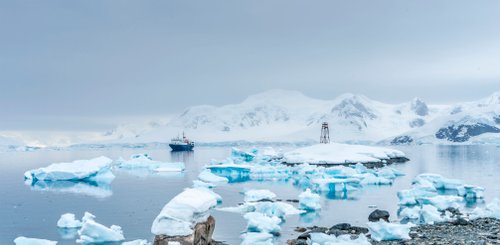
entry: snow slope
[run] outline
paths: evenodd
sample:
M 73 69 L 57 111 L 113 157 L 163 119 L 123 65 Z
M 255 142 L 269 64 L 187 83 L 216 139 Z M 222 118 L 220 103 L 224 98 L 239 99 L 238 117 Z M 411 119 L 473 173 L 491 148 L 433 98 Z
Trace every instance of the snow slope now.
M 170 138 L 184 131 L 196 141 L 206 143 L 240 141 L 258 142 L 314 142 L 318 141 L 321 122 L 328 122 L 330 126 L 330 136 L 333 141 L 342 142 L 379 142 L 387 144 L 414 143 L 429 143 L 498 142 L 500 127 L 500 91 L 478 101 L 446 105 L 429 105 L 419 98 L 400 104 L 388 104 L 372 100 L 365 96 L 353 94 L 344 94 L 332 100 L 321 100 L 310 98 L 299 92 L 282 90 L 272 90 L 250 96 L 241 103 L 218 107 L 205 105 L 191 107 L 169 121 L 162 124 L 151 122 L 153 126 L 139 128 L 123 126 L 107 134 L 110 143 L 129 143 L 168 142 Z M 407 136 L 411 138 L 411 142 L 400 140 L 393 140 L 398 137 Z M 470 125 L 467 130 L 459 125 Z M 461 130 L 464 137 L 457 137 Z

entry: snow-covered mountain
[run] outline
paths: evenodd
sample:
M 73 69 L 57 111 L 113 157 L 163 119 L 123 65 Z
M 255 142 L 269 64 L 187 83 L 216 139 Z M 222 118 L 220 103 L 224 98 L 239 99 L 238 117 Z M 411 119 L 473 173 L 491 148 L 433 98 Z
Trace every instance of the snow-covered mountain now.
M 409 102 L 400 104 L 387 104 L 372 100 L 363 95 L 345 94 L 331 100 L 321 100 L 310 98 L 299 92 L 282 90 L 273 90 L 250 96 L 241 103 L 219 107 L 206 105 L 190 107 L 167 122 L 152 122 L 141 126 L 123 125 L 107 133 L 105 143 L 131 143 L 168 142 L 169 138 L 184 131 L 195 140 L 201 142 L 255 141 L 276 142 L 318 142 L 321 123 L 328 122 L 330 126 L 330 136 L 332 140 L 340 142 L 363 142 L 393 144 L 422 143 L 463 143 L 500 142 L 500 93 L 495 93 L 488 97 L 477 101 L 447 105 L 428 105 L 423 100 L 416 98 Z

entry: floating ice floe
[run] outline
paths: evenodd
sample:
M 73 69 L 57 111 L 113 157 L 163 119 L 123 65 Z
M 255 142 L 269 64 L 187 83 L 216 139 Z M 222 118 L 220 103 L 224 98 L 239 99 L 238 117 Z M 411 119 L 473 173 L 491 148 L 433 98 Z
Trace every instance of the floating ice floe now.
M 152 243 L 150 243 L 146 240 L 140 239 L 138 239 L 136 240 L 124 242 L 120 245 L 149 245 Z M 170 241 L 169 244 L 170 245 L 171 245 Z
M 380 162 L 394 158 L 398 158 L 405 157 L 405 155 L 402 151 L 387 148 L 357 145 L 342 144 L 336 143 L 331 143 L 329 144 L 319 144 L 297 149 L 283 154 L 283 161 L 287 163 L 298 164 L 302 163 L 319 164 L 336 164 L 357 163 Z
M 15 245 L 56 245 L 57 243 L 57 241 L 45 240 L 47 239 L 30 238 L 22 236 L 18 237 L 14 240 Z
M 351 235 L 344 235 L 336 236 L 332 234 L 333 235 L 328 235 L 324 233 L 310 233 L 310 244 L 315 245 L 332 245 L 336 244 L 343 245 L 369 245 L 371 244 L 368 240 L 366 236 L 364 234 L 360 234 L 356 239 L 351 239 Z
M 57 222 L 57 227 L 62 228 L 69 228 L 67 229 L 75 228 L 79 228 L 82 226 L 82 222 L 81 221 L 76 219 L 74 214 L 72 213 L 66 213 L 62 215 L 61 215 L 60 219 Z
M 90 213 L 86 212 L 82 220 L 82 225 L 79 231 L 78 230 L 79 239 L 76 240 L 77 243 L 89 244 L 93 243 L 116 242 L 125 240 L 121 227 L 116 225 L 111 225 L 109 228 L 95 221 L 95 216 Z
M 305 191 L 299 195 L 299 204 L 301 209 L 308 211 L 313 211 L 321 209 L 320 198 L 319 194 L 312 193 L 310 189 L 306 189 L 306 191 Z
M 409 235 L 410 228 L 416 225 L 412 224 L 413 223 L 403 224 L 389 223 L 385 221 L 379 221 L 377 222 L 368 222 L 367 225 L 371 235 L 371 238 L 376 241 L 397 240 L 407 239 L 411 239 Z
M 216 206 L 218 197 L 212 192 L 207 189 L 201 188 L 188 188 L 176 196 L 165 205 L 158 216 L 154 220 L 151 228 L 151 232 L 156 235 L 181 236 L 192 235 L 195 224 L 201 222 L 205 222 L 209 216 L 209 211 Z
M 201 181 L 212 183 L 227 183 L 228 181 L 228 179 L 224 177 L 219 176 L 212 173 L 210 170 L 206 169 L 201 172 L 198 177 Z
M 269 233 L 261 232 L 247 232 L 243 234 L 242 233 L 241 238 L 242 240 L 241 245 L 273 245 L 273 235 Z
M 106 157 L 102 156 L 100 157 L 88 160 L 77 160 L 72 162 L 60 163 L 55 163 L 45 167 L 27 171 L 23 176 L 27 179 L 42 181 L 59 181 L 63 180 L 74 181 L 86 181 L 103 182 L 110 183 L 115 177 L 111 171 L 111 166 L 112 160 Z
M 276 194 L 270 191 L 271 190 L 261 189 L 252 189 L 254 190 L 249 190 L 244 192 L 244 201 L 247 202 L 257 202 L 263 200 L 274 200 L 272 199 L 276 198 Z
M 250 162 L 253 161 L 256 156 L 257 150 L 255 149 L 252 150 L 252 152 L 246 152 L 234 147 L 232 149 L 231 155 L 233 158 L 240 159 L 246 162 Z
M 193 180 L 193 187 L 196 188 L 200 187 L 201 188 L 212 188 L 216 187 L 216 184 L 212 183 L 208 183 L 203 181 L 197 180 Z
M 246 213 L 244 216 L 248 223 L 247 228 L 248 231 L 253 232 L 264 232 L 274 234 L 278 234 L 281 230 L 280 224 L 282 220 L 279 218 L 275 216 L 268 216 L 262 213 L 258 212 L 249 212 L 251 213 Z
M 136 154 L 131 156 L 129 160 L 120 159 L 116 161 L 116 167 L 120 169 L 129 170 L 139 170 L 144 169 L 149 171 L 158 172 L 182 172 L 185 168 L 184 163 L 180 162 L 166 162 L 154 161 L 151 157 L 146 154 Z

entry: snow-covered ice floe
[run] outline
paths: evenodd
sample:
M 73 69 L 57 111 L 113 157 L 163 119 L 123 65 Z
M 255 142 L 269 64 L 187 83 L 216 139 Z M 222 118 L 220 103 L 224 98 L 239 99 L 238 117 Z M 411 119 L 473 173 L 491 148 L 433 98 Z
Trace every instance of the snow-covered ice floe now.
M 82 181 L 105 182 L 110 183 L 115 177 L 111 171 L 111 166 L 112 160 L 106 157 L 103 156 L 88 160 L 77 160 L 72 162 L 58 163 L 54 163 L 46 167 L 30 170 L 24 173 L 24 178 L 39 181 L 59 181 L 63 180 L 74 181 Z
M 15 245 L 56 245 L 57 243 L 57 241 L 45 240 L 47 239 L 30 238 L 22 236 L 18 237 L 14 240 Z
M 276 194 L 273 192 L 269 190 L 263 189 L 253 189 L 244 192 L 244 201 L 247 202 L 256 202 L 264 200 L 273 200 L 275 197 L 276 199 Z
M 121 227 L 116 225 L 111 225 L 109 228 L 95 221 L 95 216 L 90 213 L 86 212 L 82 220 L 82 226 L 78 231 L 79 239 L 75 242 L 79 243 L 88 244 L 96 243 L 113 242 L 123 241 L 125 239 Z
M 334 164 L 359 163 L 380 162 L 391 159 L 405 157 L 405 154 L 401 151 L 388 148 L 376 147 L 360 145 L 354 145 L 335 143 L 331 143 L 329 144 L 318 144 L 297 149 L 283 154 L 283 161 L 287 163 L 296 164 L 304 163 L 315 164 Z
M 149 155 L 145 154 L 136 154 L 131 156 L 129 160 L 119 159 L 116 162 L 116 167 L 119 169 L 127 170 L 131 171 L 136 170 L 147 170 L 153 172 L 182 172 L 185 168 L 184 162 L 162 162 L 153 160 Z
M 228 179 L 224 177 L 219 176 L 214 174 L 209 170 L 208 169 L 201 172 L 198 177 L 201 181 L 212 183 L 227 183 L 228 181 Z
M 412 224 L 413 223 L 403 224 L 389 223 L 385 221 L 379 221 L 377 222 L 368 222 L 367 225 L 371 235 L 371 238 L 376 241 L 394 240 L 411 239 L 409 235 L 410 228 L 416 225 Z
M 209 216 L 209 211 L 217 205 L 218 199 L 219 197 L 207 189 L 203 188 L 188 188 L 176 196 L 165 205 L 159 214 L 154 220 L 151 228 L 151 232 L 156 235 L 181 236 L 192 235 L 195 224 L 201 222 L 205 222 Z
M 366 236 L 364 234 L 360 234 L 357 239 L 351 239 L 351 235 L 344 235 L 336 236 L 332 234 L 328 235 L 324 233 L 310 233 L 310 240 L 312 245 L 332 245 L 336 244 L 343 245 L 369 245 L 371 244 L 368 240 Z
M 273 234 L 277 234 L 281 231 L 281 227 L 278 225 L 283 221 L 279 218 L 275 216 L 268 216 L 262 213 L 258 212 L 249 212 L 244 215 L 244 217 L 247 221 L 248 222 L 247 229 L 249 232 L 264 232 Z

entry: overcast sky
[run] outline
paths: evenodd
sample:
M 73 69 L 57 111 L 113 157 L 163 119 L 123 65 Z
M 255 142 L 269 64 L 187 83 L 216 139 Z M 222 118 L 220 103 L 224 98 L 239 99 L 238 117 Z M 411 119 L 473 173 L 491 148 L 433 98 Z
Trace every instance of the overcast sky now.
M 418 96 L 430 103 L 445 103 L 478 99 L 500 89 L 500 1 L 441 0 L 388 0 L 298 1 L 288 0 L 196 1 L 60 0 L 47 1 L 6 0 L 0 2 L 0 124 L 0 130 L 48 128 L 96 128 L 109 126 L 112 118 L 141 117 L 172 114 L 192 105 L 237 103 L 251 94 L 274 88 L 298 90 L 312 97 L 328 99 L 345 92 L 360 93 L 385 102 L 402 102 Z M 56 123 L 61 117 L 67 120 Z

